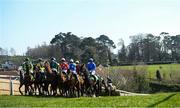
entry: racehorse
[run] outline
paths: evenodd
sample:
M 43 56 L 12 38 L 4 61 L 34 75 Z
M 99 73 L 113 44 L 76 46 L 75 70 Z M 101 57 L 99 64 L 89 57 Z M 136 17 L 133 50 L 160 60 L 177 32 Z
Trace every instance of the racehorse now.
M 32 95 L 32 94 L 34 90 L 32 86 L 33 82 L 32 77 L 29 73 L 29 71 L 25 73 L 24 74 L 22 69 L 19 69 L 20 75 L 20 82 L 19 91 L 21 94 L 22 96 L 23 94 L 22 90 L 21 92 L 21 88 L 24 84 L 25 86 L 25 95 L 30 94 L 28 95 Z
M 68 73 L 61 72 L 63 71 L 61 69 L 60 72 L 58 75 L 58 86 L 60 94 L 60 95 L 64 96 L 63 95 L 67 97 L 69 96 L 69 75 L 68 77 L 69 70 Z M 66 76 L 66 74 L 67 74 L 67 75 Z
M 47 60 L 44 65 L 45 68 L 46 78 L 44 82 L 45 86 L 44 87 L 45 91 L 47 94 L 48 95 L 52 95 L 50 94 L 56 95 L 57 93 L 57 76 L 52 70 L 50 66 L 50 64 Z M 49 89 L 49 84 L 50 86 L 50 92 Z
M 84 88 L 83 89 L 84 85 L 84 81 L 82 77 L 83 76 L 77 75 L 77 78 L 79 79 L 76 79 L 74 74 L 70 73 L 69 76 L 70 76 L 69 81 L 69 86 L 70 96 L 74 97 L 75 96 L 76 98 L 76 91 L 77 93 L 77 97 L 80 97 L 80 92 L 82 97 L 83 96 Z
M 97 95 L 98 96 L 100 91 L 99 82 L 99 81 L 92 77 L 90 77 L 89 73 L 85 66 L 85 64 L 82 64 L 80 67 L 80 72 L 83 74 L 84 78 L 84 88 L 87 96 L 88 95 L 93 96 Z
M 44 90 L 44 81 L 43 77 L 40 72 L 40 70 L 37 66 L 35 69 L 35 76 L 34 74 L 35 78 L 34 85 L 35 92 L 35 96 L 37 94 L 36 91 L 37 88 L 40 96 L 41 95 L 44 93 L 42 93 Z

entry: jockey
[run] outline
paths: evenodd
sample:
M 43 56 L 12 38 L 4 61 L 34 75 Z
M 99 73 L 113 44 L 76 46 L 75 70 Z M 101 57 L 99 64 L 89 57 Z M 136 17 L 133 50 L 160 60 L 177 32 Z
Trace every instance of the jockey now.
M 22 63 L 23 70 L 27 75 L 31 75 L 31 78 L 33 78 L 33 66 L 29 58 L 26 58 L 24 61 L 23 65 Z
M 37 66 L 36 64 L 36 68 L 38 69 L 38 72 L 40 72 L 40 73 L 44 79 L 45 77 L 44 71 L 45 73 L 44 63 L 42 58 L 39 58 L 38 61 Z
M 74 63 L 76 63 L 76 70 L 77 74 L 81 75 L 80 74 L 80 65 L 78 60 Z
M 51 59 L 50 66 L 52 70 L 56 75 L 59 69 L 59 64 L 57 63 L 55 58 L 53 56 Z
M 76 69 L 76 64 L 75 64 L 73 59 L 70 59 L 69 69 L 72 74 L 76 76 L 74 77 L 78 80 Z
M 92 58 L 90 58 L 87 65 L 87 68 L 90 74 L 91 75 L 95 75 L 96 68 L 96 64 L 94 63 Z
M 65 59 L 66 58 L 62 58 L 61 60 L 62 64 L 61 62 L 60 67 L 63 73 L 67 75 L 67 73 L 69 66 Z
M 96 80 L 98 80 L 98 77 L 95 75 L 96 71 L 96 64 L 94 63 L 92 58 L 91 57 L 88 61 L 87 66 L 88 72 L 89 70 L 90 77 L 92 77 Z

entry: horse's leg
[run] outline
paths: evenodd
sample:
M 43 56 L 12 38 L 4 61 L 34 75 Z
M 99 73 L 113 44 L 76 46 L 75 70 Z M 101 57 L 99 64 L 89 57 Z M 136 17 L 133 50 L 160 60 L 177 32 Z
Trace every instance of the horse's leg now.
M 80 82 L 78 81 L 76 85 L 77 96 L 80 97 Z
M 81 84 L 81 89 L 80 87 L 81 92 L 81 96 L 83 96 L 84 92 L 84 86 L 85 85 Z
M 45 86 L 46 83 L 48 83 L 44 80 L 43 82 L 42 80 L 42 89 L 44 95 L 46 91 Z
M 48 82 L 45 82 L 44 87 L 45 95 L 49 95 L 48 92 L 48 84 L 49 86 Z
M 76 90 L 74 86 L 72 89 L 73 97 L 76 97 Z
M 20 83 L 19 90 L 19 91 L 21 94 L 22 96 L 23 94 L 21 90 L 22 85 L 23 87 L 23 83 Z
M 92 82 L 90 85 L 90 91 L 91 91 L 90 95 L 94 97 L 95 93 L 95 87 Z
M 80 97 L 80 86 L 78 82 L 78 88 L 77 89 L 78 93 L 78 97 Z
M 35 82 L 34 84 L 34 90 L 36 96 L 37 94 L 37 86 Z
M 61 82 L 60 84 L 59 82 L 58 87 L 60 95 L 64 96 L 63 95 L 63 90 Z
M 33 95 L 34 90 L 31 83 L 30 85 L 29 83 L 29 85 L 28 89 L 30 87 L 29 91 L 29 95 Z
M 47 82 L 45 87 L 46 91 L 46 95 L 49 95 L 49 83 Z
M 27 87 L 28 87 L 26 83 L 25 88 L 25 95 L 27 95 Z
M 53 85 L 51 83 L 50 90 L 50 94 L 51 96 L 53 91 L 52 88 Z
M 70 97 L 70 91 L 69 87 L 65 87 L 65 90 L 64 88 L 66 95 L 66 97 Z
M 102 93 L 102 82 L 100 80 L 98 88 L 99 90 L 99 95 L 103 94 Z
M 96 96 L 99 96 L 99 80 L 95 85 L 95 89 L 96 93 L 95 92 Z
M 39 84 L 37 84 L 38 89 L 39 93 L 39 95 L 42 95 L 41 89 L 41 85 Z
M 56 87 L 55 83 L 53 83 L 51 87 L 53 93 L 51 94 L 55 96 L 56 94 L 56 89 L 55 91 Z

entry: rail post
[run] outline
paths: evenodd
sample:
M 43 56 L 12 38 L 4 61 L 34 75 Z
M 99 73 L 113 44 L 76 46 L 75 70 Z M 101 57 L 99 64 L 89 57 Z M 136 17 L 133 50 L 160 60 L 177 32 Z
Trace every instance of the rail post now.
M 10 95 L 14 95 L 13 86 L 12 78 L 10 76 Z

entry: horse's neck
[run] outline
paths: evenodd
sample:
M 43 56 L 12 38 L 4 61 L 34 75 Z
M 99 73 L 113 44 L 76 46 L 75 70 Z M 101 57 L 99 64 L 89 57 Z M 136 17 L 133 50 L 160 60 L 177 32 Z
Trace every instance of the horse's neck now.
M 45 68 L 47 72 L 48 73 L 52 73 L 50 66 L 46 66 Z
M 20 71 L 20 80 L 23 80 L 24 78 L 24 76 L 21 70 Z
M 61 72 L 60 74 L 60 78 L 64 83 L 66 80 L 66 75 L 65 74 Z
M 83 73 L 86 80 L 89 80 L 89 76 L 87 72 L 88 71 L 84 71 L 84 73 Z

